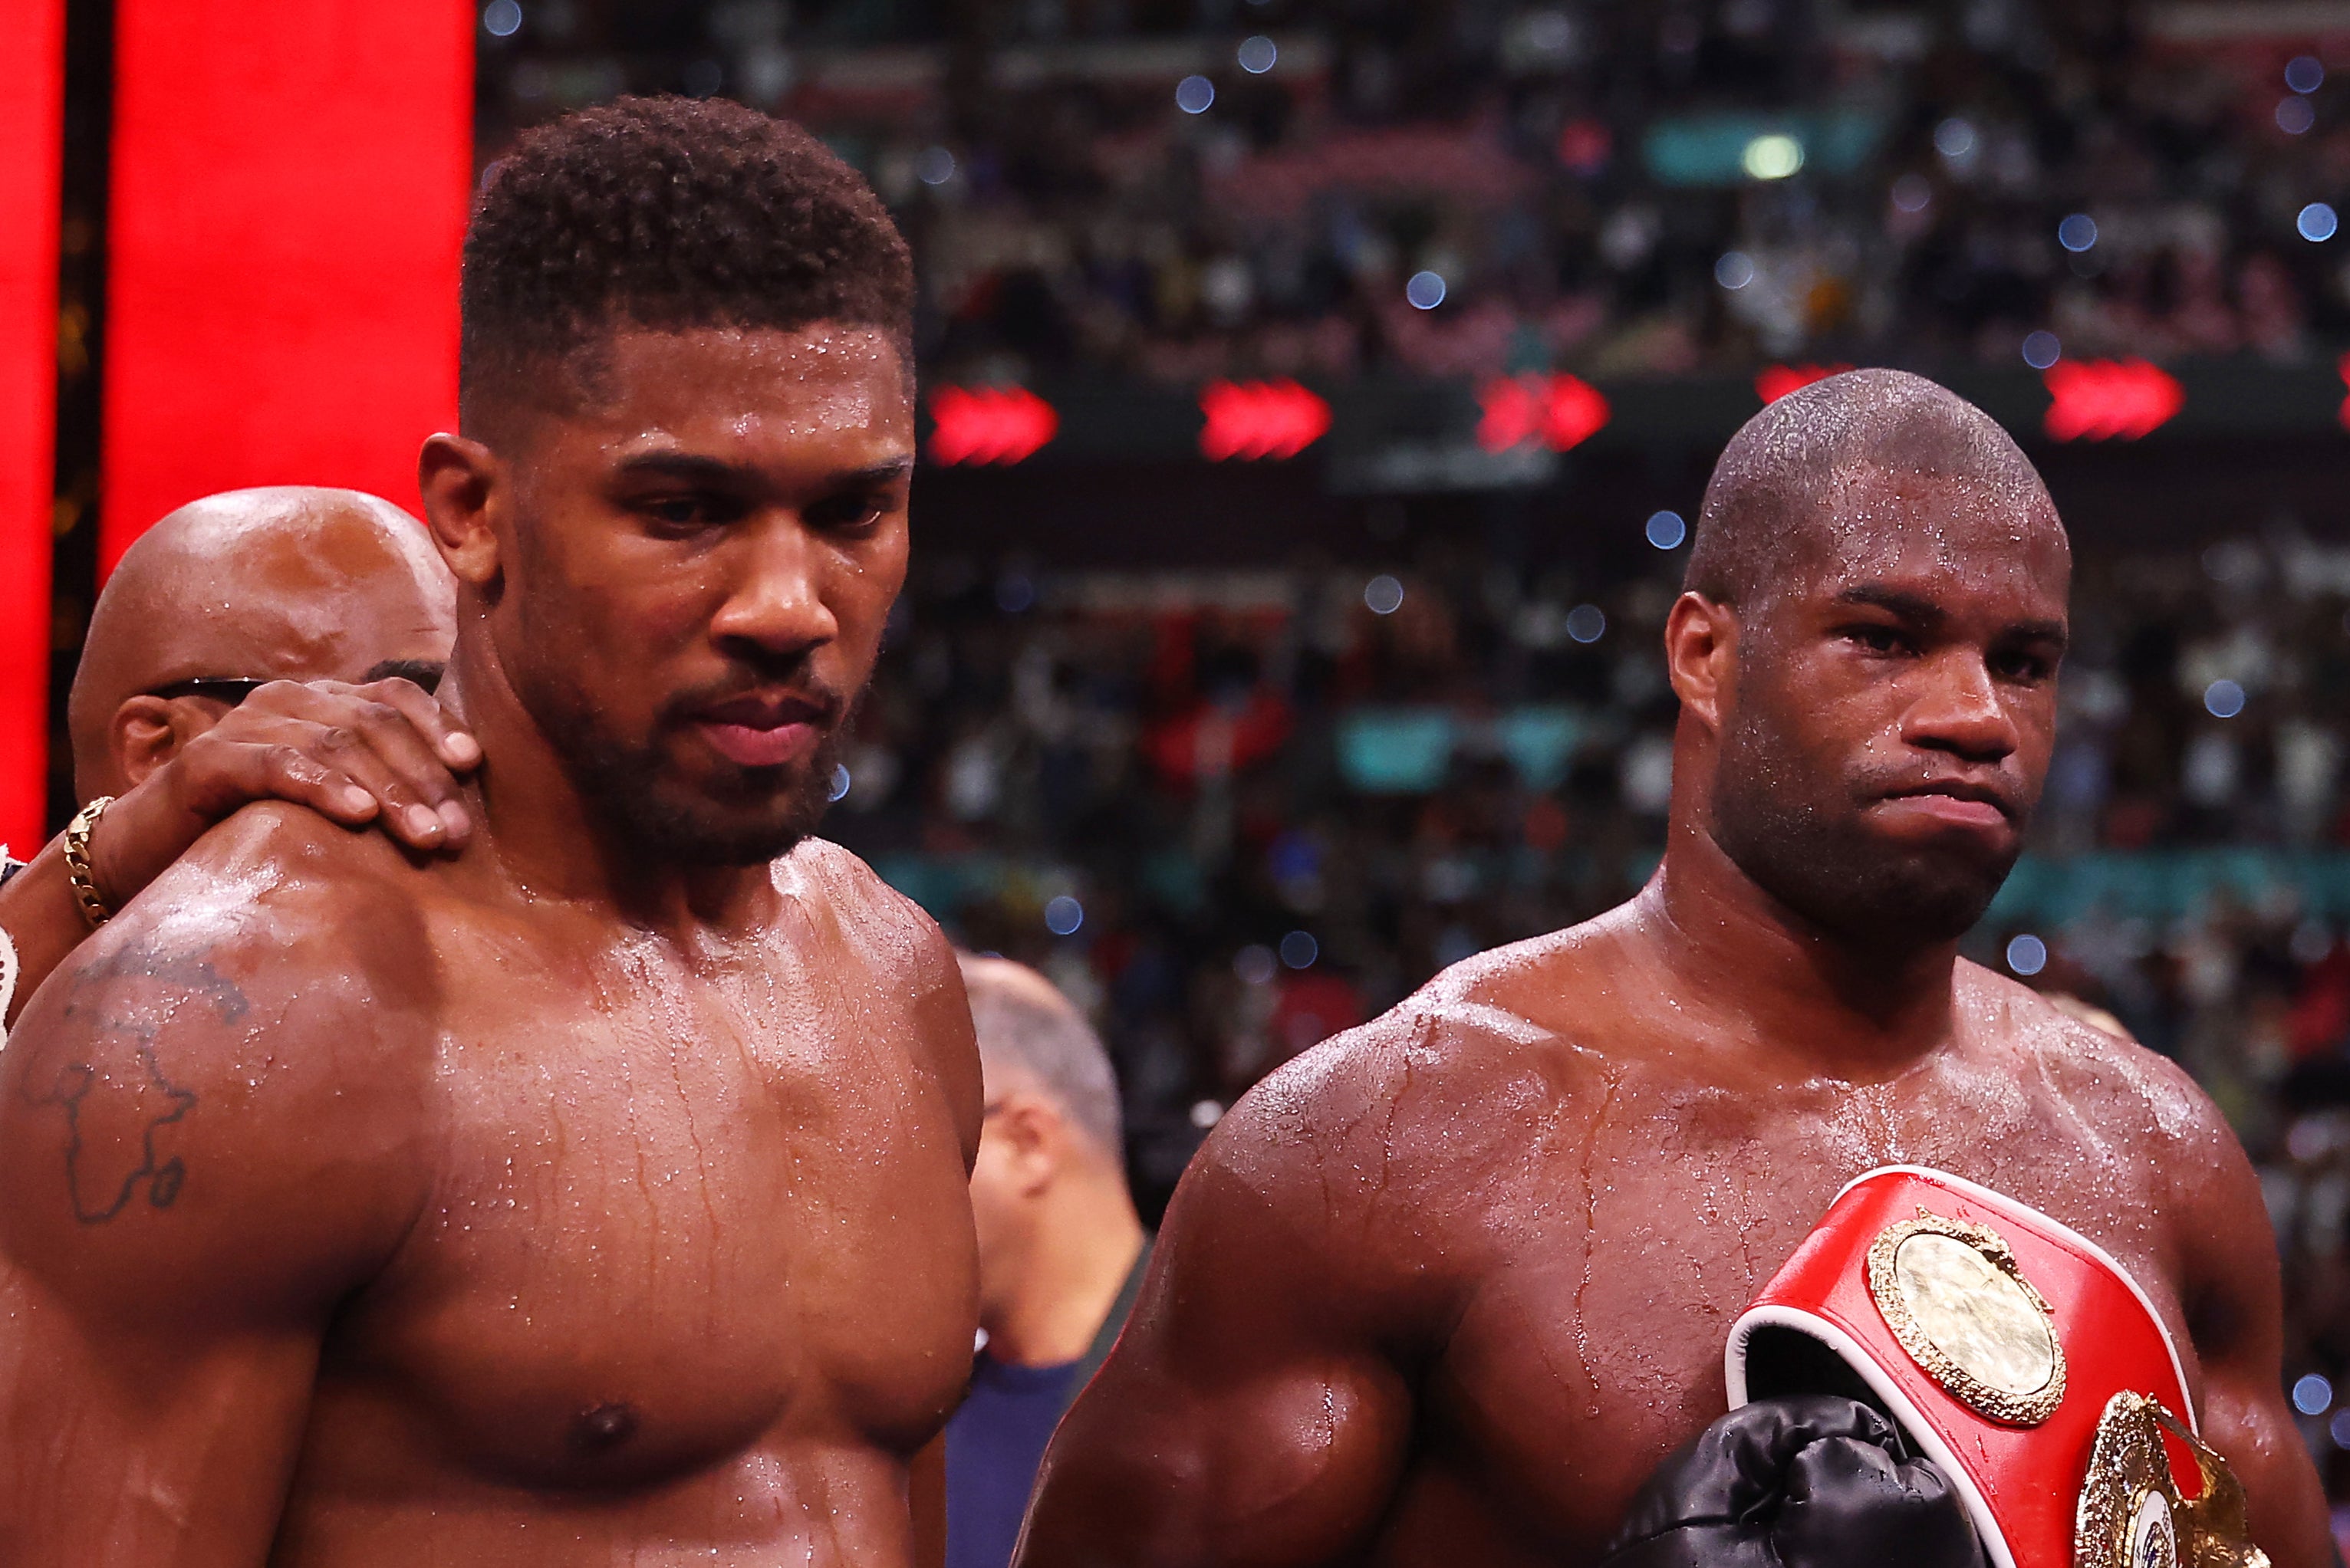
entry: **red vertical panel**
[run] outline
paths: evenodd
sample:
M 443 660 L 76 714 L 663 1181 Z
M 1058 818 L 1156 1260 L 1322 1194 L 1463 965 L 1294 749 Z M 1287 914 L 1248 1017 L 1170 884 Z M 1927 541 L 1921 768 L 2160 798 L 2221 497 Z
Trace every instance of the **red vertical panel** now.
M 473 11 L 467 0 L 116 0 L 117 66 L 109 242 L 100 546 L 102 572 L 158 516 L 203 493 L 260 483 L 331 483 L 372 491 L 415 508 L 415 458 L 421 437 L 454 423 L 458 261 L 470 182 Z
M 0 0 L 0 838 L 26 857 L 41 840 L 46 775 L 57 328 L 57 239 L 63 71 L 63 0 Z

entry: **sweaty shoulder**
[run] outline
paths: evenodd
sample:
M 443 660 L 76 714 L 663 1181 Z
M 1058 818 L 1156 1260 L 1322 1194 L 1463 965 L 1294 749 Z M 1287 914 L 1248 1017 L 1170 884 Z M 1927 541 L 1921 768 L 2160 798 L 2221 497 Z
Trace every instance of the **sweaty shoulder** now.
M 432 1075 L 434 973 L 412 898 L 400 896 L 400 858 L 379 834 L 355 835 L 287 806 L 249 809 L 215 830 L 77 950 L 29 1003 L 0 1059 L 0 1234 L 18 1260 L 34 1263 L 70 1235 L 129 1241 L 149 1265 L 177 1254 L 249 1276 L 255 1293 L 341 1279 L 391 1246 L 422 1199 L 423 1103 Z M 110 1250 L 89 1240 L 69 1251 L 85 1286 L 102 1278 Z M 182 1282 L 192 1293 L 226 1279 L 198 1266 Z M 378 865 L 369 839 L 392 864 Z
M 890 887 L 858 855 L 829 841 L 810 836 L 775 864 L 777 890 L 802 911 L 817 941 L 833 945 L 862 980 L 910 1006 L 918 1056 L 941 1083 L 964 1135 L 966 1164 L 975 1156 L 983 1097 L 979 1059 L 968 1001 L 952 948 L 934 919 L 915 902 Z
M 1481 955 L 1446 971 L 1387 1013 L 1305 1052 L 1263 1080 L 1221 1121 L 1203 1150 L 1198 1166 L 1270 1205 L 1315 1217 L 1336 1233 L 1374 1228 L 1389 1241 L 1373 1252 L 1337 1243 L 1340 1252 L 1413 1272 L 1435 1266 L 1551 1168 L 1562 1152 L 1582 1147 L 1611 1093 L 1616 1072 L 1600 1051 L 1514 1004 L 1518 970 L 1557 961 L 1560 936 Z
M 2106 1032 L 2061 1011 L 2029 988 L 1976 964 L 1961 961 L 1957 978 L 1960 1005 L 1971 1012 L 1980 1036 L 2021 1053 L 2024 1068 L 2086 1125 L 2158 1167 L 2171 1160 L 2237 1150 L 2234 1137 L 2215 1104 L 2178 1064 L 2128 1039 Z

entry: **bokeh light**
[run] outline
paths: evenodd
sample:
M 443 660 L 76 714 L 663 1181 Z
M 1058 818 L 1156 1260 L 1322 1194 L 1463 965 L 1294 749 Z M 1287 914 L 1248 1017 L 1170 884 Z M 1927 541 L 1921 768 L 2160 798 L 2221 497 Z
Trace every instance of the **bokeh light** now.
M 2312 202 L 2301 209 L 2296 219 L 2296 228 L 2302 238 L 2314 243 L 2321 243 L 2332 239 L 2338 229 L 2338 217 L 2334 208 L 2324 202 Z
M 1733 290 L 1743 288 L 1753 280 L 1755 270 L 1752 260 L 1744 252 L 1730 251 L 1720 257 L 1715 265 L 1714 274 L 1717 283 L 1724 288 Z
M 2022 340 L 2021 351 L 2024 361 L 2034 370 L 2045 370 L 2057 362 L 2062 354 L 2062 345 L 2055 334 L 2043 329 L 2031 332 Z
M 1316 961 L 1319 952 L 1318 941 L 1310 932 L 1297 929 L 1282 937 L 1278 950 L 1281 961 L 1291 970 L 1302 971 L 1310 967 Z
M 1791 177 L 1802 168 L 1804 159 L 1803 144 L 1794 137 L 1779 132 L 1756 136 L 1746 144 L 1742 156 L 1742 167 L 1749 177 L 1762 181 L 1773 181 Z
M 2276 106 L 2274 116 L 2278 128 L 2290 135 L 2301 135 L 2312 129 L 2315 120 L 2315 111 L 2308 99 L 2294 94 L 2282 99 Z
M 491 0 L 482 13 L 483 28 L 496 37 L 510 37 L 519 31 L 523 21 L 522 8 L 516 0 Z
M 1687 537 L 1688 530 L 1685 521 L 1679 514 L 1670 510 L 1660 510 L 1651 514 L 1647 521 L 1644 531 L 1647 541 L 1657 549 L 1669 551 L 1679 547 Z
M 1362 602 L 1376 615 L 1384 616 L 1392 614 L 1401 607 L 1406 592 L 1400 581 L 1392 576 L 1382 574 L 1372 578 L 1365 587 Z
M 1081 929 L 1086 917 L 1082 903 L 1075 897 L 1064 894 L 1052 898 L 1045 905 L 1044 919 L 1047 929 L 1055 935 L 1064 937 L 1072 935 Z
M 1607 617 L 1597 605 L 1581 604 L 1569 610 L 1565 619 L 1565 629 L 1571 639 L 1579 644 L 1588 644 L 1597 641 L 1606 631 Z
M 956 161 L 951 151 L 942 146 L 931 146 L 916 156 L 914 169 L 917 178 L 923 183 L 933 187 L 942 185 L 952 178 L 956 171 Z
M 2211 715 L 2223 720 L 2235 718 L 2243 711 L 2246 703 L 2246 694 L 2243 687 L 2234 680 L 2221 679 L 2210 682 L 2204 693 L 2204 706 Z
M 2285 67 L 2284 78 L 2289 88 L 2298 94 L 2314 93 L 2324 83 L 2325 73 L 2323 64 L 2314 57 L 2304 55 L 2293 58 Z
M 2066 251 L 2077 254 L 2086 252 L 2095 244 L 2098 235 L 2097 225 L 2088 214 L 2076 213 L 2066 216 L 2058 225 L 2058 242 Z
M 1422 310 L 1431 310 L 1442 303 L 1447 294 L 1446 279 L 1433 270 L 1422 270 L 1416 273 L 1408 280 L 1405 290 L 1407 301 L 1414 307 Z
M 1212 81 L 1205 76 L 1192 75 L 1182 78 L 1176 88 L 1176 101 L 1180 109 L 1188 114 L 1197 115 L 1204 112 L 1214 103 L 1215 90 Z
M 2295 1409 L 2303 1415 L 2313 1416 L 2323 1414 L 2332 1407 L 2334 1391 L 2330 1381 L 2321 1374 L 2310 1373 L 2297 1379 L 2292 1386 L 2291 1397 Z
M 1278 59 L 1278 48 L 1272 38 L 1260 35 L 1244 39 L 1237 50 L 1237 60 L 1243 70 L 1255 75 L 1261 75 L 1272 70 Z
M 2048 959 L 2048 950 L 2043 939 L 2032 933 L 2020 933 L 2010 940 L 2005 950 L 2006 962 L 2012 972 L 2020 976 L 2028 977 L 2038 975 L 2045 968 Z

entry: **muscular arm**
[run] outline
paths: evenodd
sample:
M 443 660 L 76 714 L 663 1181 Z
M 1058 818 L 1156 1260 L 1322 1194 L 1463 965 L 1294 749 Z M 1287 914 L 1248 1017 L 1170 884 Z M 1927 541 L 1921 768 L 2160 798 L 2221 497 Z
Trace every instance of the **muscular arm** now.
M 385 1075 L 374 1042 L 401 1018 L 370 995 L 363 960 L 314 884 L 267 877 L 242 850 L 270 829 L 259 819 L 209 840 L 147 900 L 82 945 L 29 1008 L 0 1061 L 0 1561 L 27 1568 L 255 1567 L 265 1559 L 298 1444 L 324 1325 L 336 1301 L 379 1267 L 417 1210 L 409 1091 Z
M 2335 1562 L 2321 1482 L 2288 1411 L 2282 1376 L 2282 1287 L 2274 1237 L 2255 1173 L 2215 1108 L 2196 1094 L 2203 1114 L 2191 1144 L 2169 1163 L 2178 1191 L 2171 1205 L 2183 1251 L 2183 1293 L 2189 1329 L 2203 1373 L 2201 1434 L 2230 1463 L 2246 1488 L 2252 1536 L 2280 1568 L 2331 1568 Z
M 1401 1471 L 1415 1406 L 1409 1380 L 1395 1354 L 1411 1334 L 1417 1304 L 1384 1273 L 1406 1239 L 1372 1234 L 1361 1183 L 1380 1166 L 1300 1134 L 1288 1081 L 1276 1077 L 1228 1116 L 1187 1174 L 1171 1204 L 1138 1307 L 1105 1366 L 1064 1420 L 1048 1450 L 1016 1561 L 1021 1568 L 1215 1563 L 1233 1568 L 1280 1568 L 1347 1560 L 1361 1551 L 1386 1511 Z

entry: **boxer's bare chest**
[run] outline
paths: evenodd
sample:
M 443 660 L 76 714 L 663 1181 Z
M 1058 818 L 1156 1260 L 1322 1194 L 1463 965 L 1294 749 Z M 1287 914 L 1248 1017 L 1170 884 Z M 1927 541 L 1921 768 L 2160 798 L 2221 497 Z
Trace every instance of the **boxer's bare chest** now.
M 445 1009 L 434 1108 L 433 1200 L 389 1272 L 356 1303 L 329 1339 L 314 1429 L 357 1403 L 385 1407 L 362 1419 L 402 1429 L 471 1480 L 606 1491 L 659 1483 L 795 1446 L 910 1451 L 952 1407 L 968 1359 L 975 1266 L 957 1129 L 905 1002 L 906 983 L 843 945 L 788 940 L 697 963 L 646 937 L 588 943 L 521 939 L 508 928 L 442 943 Z
M 2072 1222 L 2113 1251 L 2149 1290 L 2184 1345 L 2174 1260 L 2150 1210 L 2158 1175 L 2147 1147 L 2132 1145 L 2129 1106 L 1993 1061 L 1950 1060 L 1887 1085 L 1809 1084 L 1787 1088 L 1693 1081 L 1684 1073 L 1636 1064 L 1601 1080 L 1592 1114 L 1547 1144 L 1482 1216 L 1464 1310 L 1425 1386 L 1430 1421 L 1425 1461 L 1455 1504 L 1432 1510 L 1456 1535 L 1464 1518 L 1482 1516 L 1501 1561 L 1508 1540 L 1572 1552 L 1598 1546 L 1656 1462 L 1725 1408 L 1721 1360 L 1730 1325 L 1855 1175 L 1884 1164 L 1931 1165 L 1982 1182 Z

